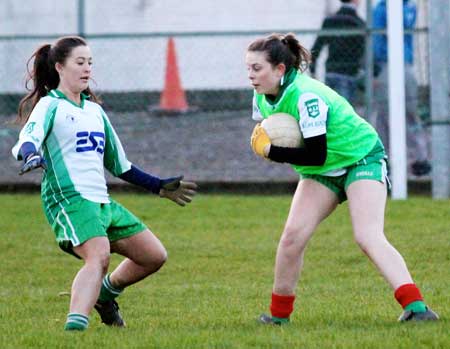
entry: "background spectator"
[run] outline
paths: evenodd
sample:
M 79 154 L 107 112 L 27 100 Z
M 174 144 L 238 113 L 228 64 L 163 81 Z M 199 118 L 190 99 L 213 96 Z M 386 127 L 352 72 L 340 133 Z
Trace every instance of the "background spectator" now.
M 406 131 L 408 155 L 408 161 L 410 165 L 410 170 L 413 175 L 419 176 L 428 174 L 431 169 L 427 141 L 427 135 L 420 120 L 416 114 L 418 106 L 418 86 L 413 67 L 414 57 L 413 35 L 409 33 L 404 35 L 405 84 L 406 112 Z M 387 59 L 387 40 L 386 35 L 382 34 L 374 35 L 374 45 L 375 77 L 374 96 L 376 115 L 375 126 L 385 146 L 387 151 L 389 151 L 389 117 L 388 82 Z M 403 20 L 405 29 L 411 29 L 415 28 L 417 10 L 414 1 L 403 0 Z M 386 0 L 380 0 L 375 7 L 373 13 L 373 24 L 374 28 L 384 29 L 387 27 L 386 6 Z
M 317 58 L 318 58 L 323 47 L 328 46 L 328 57 L 326 61 L 326 71 L 325 80 L 326 84 L 353 103 L 357 86 L 357 79 L 362 67 L 365 47 L 364 35 L 349 35 L 337 36 L 319 35 L 316 40 L 311 50 L 312 58 L 310 68 L 311 74 L 315 76 Z M 325 18 L 322 24 L 322 30 L 337 29 L 352 29 L 365 28 L 365 21 L 357 15 L 357 10 L 360 0 L 341 0 L 342 5 L 340 9 L 334 14 Z

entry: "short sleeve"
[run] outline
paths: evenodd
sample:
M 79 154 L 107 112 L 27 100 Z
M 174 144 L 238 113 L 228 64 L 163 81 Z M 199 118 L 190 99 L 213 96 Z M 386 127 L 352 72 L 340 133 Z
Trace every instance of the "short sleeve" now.
M 299 122 L 302 133 L 304 138 L 308 138 L 318 136 L 326 133 L 326 125 L 328 113 L 328 107 L 321 97 L 316 94 L 307 92 L 301 95 L 299 99 L 298 106 L 300 118 Z

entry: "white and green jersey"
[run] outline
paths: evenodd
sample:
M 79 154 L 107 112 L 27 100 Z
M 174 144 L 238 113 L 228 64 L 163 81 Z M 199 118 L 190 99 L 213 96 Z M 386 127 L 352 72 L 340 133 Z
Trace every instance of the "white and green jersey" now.
M 127 159 L 120 141 L 101 106 L 88 100 L 86 96 L 81 95 L 81 104 L 77 105 L 66 98 L 64 94 L 57 90 L 52 90 L 37 103 L 24 127 L 20 133 L 19 140 L 12 150 L 14 156 L 19 160 L 20 156 L 19 151 L 23 143 L 30 142 L 39 150 L 46 161 L 48 167 L 44 172 L 41 190 L 42 197 L 46 213 L 51 214 L 75 201 L 81 197 L 88 200 L 99 203 L 108 203 L 109 201 L 104 171 L 104 167 L 115 176 L 122 174 L 131 168 L 131 164 Z
M 252 119 L 259 121 L 276 113 L 286 113 L 292 115 L 299 123 L 303 137 L 308 138 L 326 134 L 327 144 L 327 156 L 325 164 L 321 166 L 304 166 L 292 165 L 297 172 L 305 174 L 316 174 L 332 176 L 340 175 L 345 173 L 345 168 L 364 158 L 372 149 L 378 140 L 378 136 L 374 128 L 357 114 L 347 100 L 339 95 L 333 90 L 322 83 L 303 74 L 295 72 L 295 75 L 288 74 L 291 80 L 275 101 L 268 100 L 265 95 L 254 93 Z

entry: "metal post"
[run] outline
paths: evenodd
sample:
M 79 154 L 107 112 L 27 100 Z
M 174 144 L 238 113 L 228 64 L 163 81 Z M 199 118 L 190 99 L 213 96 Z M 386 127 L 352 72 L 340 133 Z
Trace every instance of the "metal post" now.
M 387 1 L 388 37 L 388 66 L 389 112 L 389 136 L 392 177 L 393 186 L 391 195 L 393 199 L 407 199 L 407 173 L 406 150 L 406 129 L 405 114 L 404 49 L 403 22 L 403 16 L 402 1 Z
M 373 106 L 373 63 L 374 59 L 373 54 L 373 40 L 372 31 L 373 27 L 372 22 L 372 0 L 367 0 L 366 5 L 366 24 L 365 57 L 365 106 L 366 104 L 365 112 L 365 116 L 366 120 L 370 121 L 374 125 L 372 118 Z
M 86 36 L 85 35 L 85 1 L 83 0 L 78 0 L 78 35 L 82 37 Z
M 449 42 L 450 38 L 449 29 L 449 0 L 428 0 L 429 51 L 430 67 L 430 96 L 432 148 L 432 197 L 435 199 L 444 199 L 450 197 L 450 134 L 449 87 L 450 47 Z

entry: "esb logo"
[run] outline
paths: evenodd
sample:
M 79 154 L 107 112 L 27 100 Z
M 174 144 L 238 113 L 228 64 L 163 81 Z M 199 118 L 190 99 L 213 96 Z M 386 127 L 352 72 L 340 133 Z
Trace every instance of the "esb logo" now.
M 104 140 L 105 140 L 105 136 L 103 132 L 93 132 L 83 131 L 76 134 L 78 139 L 76 145 L 76 152 L 96 151 L 101 154 L 103 154 L 105 145 Z

